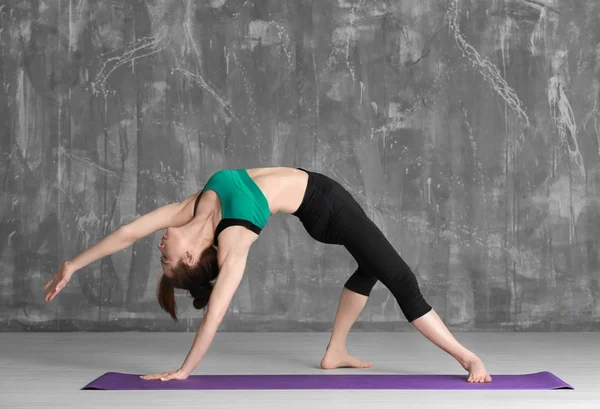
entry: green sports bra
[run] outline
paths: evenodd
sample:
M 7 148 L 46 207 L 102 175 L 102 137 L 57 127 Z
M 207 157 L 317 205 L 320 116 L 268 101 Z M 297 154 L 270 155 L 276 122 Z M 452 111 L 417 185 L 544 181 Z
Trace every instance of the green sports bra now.
M 265 226 L 270 215 L 270 211 L 268 201 L 260 189 L 249 175 L 246 169 L 226 170 L 219 170 L 211 176 L 198 196 L 194 205 L 194 217 L 196 214 L 196 209 L 200 198 L 203 192 L 207 190 L 211 190 L 215 192 L 220 199 L 222 210 L 222 218 L 215 231 L 214 240 L 214 244 L 217 245 L 217 239 L 219 234 L 228 227 L 236 225 L 245 227 L 259 235 Z

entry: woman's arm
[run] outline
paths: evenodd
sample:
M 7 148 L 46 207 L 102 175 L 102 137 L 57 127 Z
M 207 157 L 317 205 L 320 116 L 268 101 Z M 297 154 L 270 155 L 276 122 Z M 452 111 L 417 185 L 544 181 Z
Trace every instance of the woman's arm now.
M 85 250 L 70 261 L 65 262 L 54 276 L 44 287 L 47 291 L 45 298 L 47 302 L 51 301 L 56 295 L 68 282 L 75 272 L 99 259 L 127 248 L 136 241 L 157 231 L 169 227 L 178 227 L 188 222 L 192 217 L 192 210 L 187 207 L 198 194 L 190 196 L 183 201 L 163 206 L 136 219 L 132 222 L 119 228 L 111 233 L 94 245 Z
M 196 368 L 208 350 L 217 331 L 226 313 L 230 303 L 242 279 L 246 264 L 247 259 L 248 249 L 241 249 L 235 252 L 230 252 L 220 269 L 219 275 L 212 291 L 207 307 L 207 312 L 197 332 L 191 348 L 180 370 L 187 374 L 191 374 Z
M 70 261 L 71 267 L 76 271 L 99 259 L 124 249 L 128 247 L 136 241 L 149 235 L 159 230 L 169 227 L 177 227 L 187 223 L 192 218 L 192 212 L 185 212 L 183 211 L 196 195 L 196 193 L 182 201 L 166 205 L 152 211 L 119 228 L 94 245 L 83 252 Z
M 218 261 L 219 267 L 219 275 L 211 293 L 207 307 L 207 311 L 197 332 L 190 350 L 184 362 L 179 370 L 150 375 L 142 376 L 143 380 L 179 380 L 188 378 L 198 365 L 207 352 L 220 325 L 232 299 L 242 279 L 246 264 L 250 246 L 259 236 L 243 227 L 236 226 L 225 229 L 219 236 Z
M 97 260 L 126 248 L 132 244 L 135 240 L 132 240 L 130 236 L 126 234 L 125 230 L 121 227 L 108 235 L 100 241 L 87 249 L 68 262 L 71 269 L 75 272 Z
M 132 236 L 127 233 L 125 229 L 121 227 L 78 255 L 70 261 L 66 261 L 62 265 L 50 280 L 45 284 L 44 289 L 46 290 L 45 301 L 50 302 L 70 280 L 71 276 L 76 272 L 87 265 L 103 257 L 119 251 L 127 247 L 133 243 Z

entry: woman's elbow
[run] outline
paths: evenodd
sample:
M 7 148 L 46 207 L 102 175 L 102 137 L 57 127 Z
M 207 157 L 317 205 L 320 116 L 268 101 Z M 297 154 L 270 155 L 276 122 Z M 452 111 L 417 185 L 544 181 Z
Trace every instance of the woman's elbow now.
M 119 238 L 128 243 L 133 243 L 139 239 L 136 235 L 135 231 L 128 225 L 127 225 L 119 227 L 114 233 L 119 237 Z
M 226 314 L 226 310 L 224 311 L 217 308 L 212 308 L 214 309 L 207 308 L 207 311 L 205 317 L 207 320 L 217 325 L 219 325 L 223 320 Z

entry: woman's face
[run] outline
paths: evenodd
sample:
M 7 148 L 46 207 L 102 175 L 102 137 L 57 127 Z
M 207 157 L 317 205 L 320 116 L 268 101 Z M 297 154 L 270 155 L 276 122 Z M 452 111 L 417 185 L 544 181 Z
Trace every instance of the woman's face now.
M 163 272 L 168 278 L 172 268 L 183 258 L 186 252 L 187 241 L 180 228 L 172 228 L 168 228 L 158 244 L 158 248 L 161 254 L 161 263 Z

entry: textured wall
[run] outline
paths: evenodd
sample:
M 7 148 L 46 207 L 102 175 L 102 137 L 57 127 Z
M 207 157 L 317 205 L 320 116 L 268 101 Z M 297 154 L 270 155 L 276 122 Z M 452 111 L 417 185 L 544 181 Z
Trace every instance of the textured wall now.
M 157 249 L 158 234 L 80 271 L 52 304 L 43 304 L 43 286 L 59 265 L 121 225 L 146 212 L 199 190 L 212 172 L 221 168 L 281 165 L 307 167 L 336 178 L 352 192 L 417 273 L 425 296 L 447 323 L 460 330 L 587 330 L 600 328 L 599 280 L 600 276 L 600 4 L 594 0 L 481 1 L 287 0 L 2 0 L 0 10 L 0 330 L 196 329 L 199 315 L 184 294 L 180 298 L 187 321 L 177 327 L 155 302 L 155 289 L 160 270 Z M 277 215 L 253 248 L 246 273 L 222 330 L 329 330 L 342 286 L 356 265 L 343 248 L 313 243 L 296 218 Z M 410 328 L 389 292 L 378 283 L 356 328 L 390 330 Z

